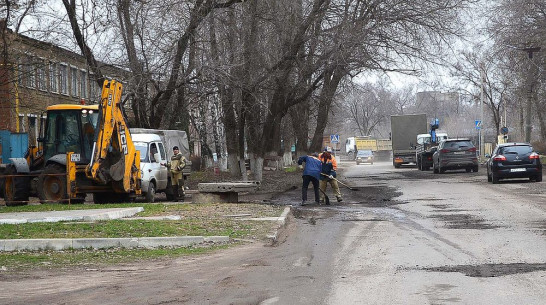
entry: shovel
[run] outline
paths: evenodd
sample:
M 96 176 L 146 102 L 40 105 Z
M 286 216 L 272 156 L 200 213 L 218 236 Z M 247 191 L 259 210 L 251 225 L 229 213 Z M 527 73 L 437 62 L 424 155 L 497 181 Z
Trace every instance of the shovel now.
M 358 191 L 358 189 L 351 187 L 344 183 L 334 177 L 331 178 L 333 179 L 344 186 L 353 191 Z M 328 177 L 330 176 L 323 173 L 320 174 L 327 177 Z
M 326 205 L 330 205 L 329 197 L 327 195 L 323 190 L 319 188 L 319 191 L 323 193 L 321 194 L 323 194 L 325 199 L 325 203 Z

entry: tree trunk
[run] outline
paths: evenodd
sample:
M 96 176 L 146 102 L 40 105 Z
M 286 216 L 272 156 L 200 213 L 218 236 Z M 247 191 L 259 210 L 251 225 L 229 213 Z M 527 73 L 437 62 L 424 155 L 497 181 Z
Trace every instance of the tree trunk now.
M 325 74 L 323 87 L 319 99 L 319 104 L 316 128 L 310 148 L 311 151 L 320 151 L 322 143 L 323 138 L 324 130 L 328 122 L 328 116 L 330 113 L 330 108 L 333 101 L 334 95 L 341 80 L 345 74 L 343 71 L 343 67 L 337 65 L 333 70 L 329 71 L 327 70 Z

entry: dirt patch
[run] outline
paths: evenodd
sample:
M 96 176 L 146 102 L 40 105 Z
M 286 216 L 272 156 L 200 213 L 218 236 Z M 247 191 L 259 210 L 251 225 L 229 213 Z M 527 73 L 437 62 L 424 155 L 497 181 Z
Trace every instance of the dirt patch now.
M 546 263 L 537 263 L 533 264 L 529 263 L 513 263 L 511 264 L 494 264 L 472 265 L 444 266 L 440 267 L 423 268 L 420 270 L 424 270 L 434 272 L 458 272 L 470 277 L 495 277 L 539 271 L 546 271 Z
M 501 226 L 494 225 L 487 223 L 484 219 L 468 214 L 435 214 L 430 216 L 430 218 L 438 219 L 445 222 L 445 226 L 450 229 L 476 229 L 480 230 L 493 229 L 499 228 Z

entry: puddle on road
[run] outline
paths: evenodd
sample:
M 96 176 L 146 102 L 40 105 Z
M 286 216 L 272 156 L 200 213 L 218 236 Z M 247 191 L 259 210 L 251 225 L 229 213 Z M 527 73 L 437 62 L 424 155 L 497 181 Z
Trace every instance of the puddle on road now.
M 475 229 L 479 230 L 494 229 L 501 227 L 487 223 L 484 219 L 468 214 L 435 214 L 430 216 L 430 218 L 438 219 L 445 222 L 445 226 L 450 229 Z
M 497 277 L 501 276 L 525 273 L 540 271 L 546 271 L 546 263 L 513 263 L 511 264 L 494 264 L 472 265 L 466 265 L 448 266 L 424 268 L 420 269 L 421 270 L 436 272 L 458 272 L 470 277 Z

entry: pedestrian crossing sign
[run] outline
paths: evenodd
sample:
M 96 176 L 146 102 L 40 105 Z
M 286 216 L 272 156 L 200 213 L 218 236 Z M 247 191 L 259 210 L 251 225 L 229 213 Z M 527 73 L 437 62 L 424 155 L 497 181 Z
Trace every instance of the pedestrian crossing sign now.
M 339 143 L 339 134 L 334 134 L 330 135 L 330 142 L 333 143 Z

